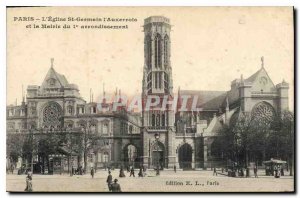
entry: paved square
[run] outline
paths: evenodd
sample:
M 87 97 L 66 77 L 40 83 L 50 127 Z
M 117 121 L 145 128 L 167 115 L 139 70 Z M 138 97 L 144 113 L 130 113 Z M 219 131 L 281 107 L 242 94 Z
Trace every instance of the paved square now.
M 126 178 L 118 178 L 119 170 L 114 170 L 112 173 L 113 179 L 117 178 L 121 186 L 122 192 L 172 192 L 176 191 L 187 192 L 246 192 L 281 191 L 293 191 L 294 187 L 294 179 L 290 176 L 284 176 L 278 179 L 268 176 L 263 176 L 263 172 L 260 171 L 259 178 L 235 178 L 227 177 L 222 175 L 214 176 L 212 171 L 178 171 L 175 173 L 172 171 L 161 171 L 160 176 L 155 176 L 155 171 L 148 171 L 148 177 L 137 177 L 138 169 L 136 172 L 136 177 L 129 177 L 129 173 L 125 172 Z M 67 174 L 63 175 L 33 175 L 33 188 L 34 192 L 54 191 L 55 192 L 108 192 L 108 188 L 106 183 L 107 171 L 102 170 L 96 173 L 93 180 L 89 174 L 81 176 L 74 176 L 72 177 Z M 9 174 L 7 177 L 7 191 L 24 191 L 25 187 L 25 179 L 26 175 L 13 175 Z

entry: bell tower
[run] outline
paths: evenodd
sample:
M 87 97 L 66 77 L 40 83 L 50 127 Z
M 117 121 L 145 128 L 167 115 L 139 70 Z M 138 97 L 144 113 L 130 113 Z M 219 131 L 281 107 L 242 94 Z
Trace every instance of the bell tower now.
M 143 103 L 142 120 L 143 130 L 141 134 L 143 141 L 143 164 L 150 168 L 158 166 L 163 167 L 173 167 L 175 164 L 175 153 L 173 143 L 175 141 L 174 120 L 174 110 L 167 105 L 166 108 L 162 108 L 164 99 L 170 102 L 173 101 L 173 90 L 172 71 L 170 58 L 171 54 L 170 37 L 171 28 L 170 21 L 168 18 L 161 16 L 153 16 L 145 19 L 144 22 L 144 61 L 143 76 L 142 99 Z M 154 107 L 146 108 L 148 103 L 152 100 L 153 96 L 160 102 Z
M 146 19 L 145 18 L 144 27 L 144 69 L 143 90 L 143 94 L 147 95 L 156 94 L 173 94 L 172 73 L 170 58 L 170 36 L 171 26 L 169 23 L 169 19 L 161 16 L 154 16 Z

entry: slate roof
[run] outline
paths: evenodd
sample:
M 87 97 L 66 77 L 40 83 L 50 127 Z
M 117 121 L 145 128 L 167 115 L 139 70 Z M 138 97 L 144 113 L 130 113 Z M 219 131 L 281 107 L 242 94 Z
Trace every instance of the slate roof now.
M 196 107 L 203 108 L 206 103 L 220 96 L 225 93 L 226 95 L 226 92 L 224 91 L 207 91 L 189 90 L 180 90 L 179 92 L 179 96 L 188 95 L 192 97 L 188 99 L 187 103 L 187 107 L 188 109 L 192 107 L 193 100 L 194 96 L 197 96 L 198 98 Z M 180 103 L 182 102 L 182 99 L 180 97 L 179 100 L 178 104 L 180 107 Z
M 180 90 L 179 92 L 179 96 L 184 95 L 198 96 L 197 107 L 197 108 L 201 108 L 204 110 L 209 110 L 218 111 L 221 107 L 223 110 L 226 106 L 226 98 L 228 98 L 229 105 L 231 105 L 236 102 L 239 98 L 239 90 L 237 85 L 236 87 L 232 87 L 229 91 L 208 91 L 188 90 Z M 260 69 L 248 78 L 244 80 L 244 82 L 251 83 L 253 83 L 261 73 L 262 72 L 266 73 L 266 75 L 268 75 L 264 67 L 260 67 L 262 68 Z M 193 100 L 189 99 L 187 103 L 187 108 L 192 107 L 192 104 Z M 180 99 L 179 101 L 179 106 L 180 104 Z M 238 82 L 239 84 L 239 79 Z
M 247 82 L 251 82 L 251 83 L 255 81 L 255 80 L 262 70 L 264 68 L 262 68 L 256 72 L 248 78 L 243 81 Z

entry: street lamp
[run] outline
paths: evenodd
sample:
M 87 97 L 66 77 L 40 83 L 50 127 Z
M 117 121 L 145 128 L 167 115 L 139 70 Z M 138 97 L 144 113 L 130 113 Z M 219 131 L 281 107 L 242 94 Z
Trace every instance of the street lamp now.
M 129 150 L 129 165 L 133 164 L 131 163 L 132 161 L 132 152 L 130 147 Z
M 156 145 L 157 157 L 157 164 L 156 175 L 160 175 L 159 168 L 159 156 L 158 151 L 159 153 L 159 149 L 158 145 L 159 147 L 158 143 L 159 135 L 157 132 L 154 136 L 156 141 Z

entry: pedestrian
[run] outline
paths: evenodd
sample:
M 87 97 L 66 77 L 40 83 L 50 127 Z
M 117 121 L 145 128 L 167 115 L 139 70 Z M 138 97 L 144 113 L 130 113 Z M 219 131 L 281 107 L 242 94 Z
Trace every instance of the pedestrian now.
M 72 165 L 71 170 L 71 176 L 75 175 L 74 174 L 74 167 Z
M 143 177 L 143 171 L 142 167 L 140 167 L 138 175 L 139 177 Z
M 134 167 L 132 166 L 131 170 L 130 171 L 130 178 L 131 176 L 135 177 Z
M 241 168 L 241 177 L 244 177 L 244 168 Z
M 130 172 L 130 168 L 128 164 L 127 167 L 127 173 Z
M 157 165 L 156 172 L 156 176 L 160 175 L 159 165 L 158 167 Z
M 217 176 L 216 166 L 215 168 L 214 166 L 213 171 L 213 176 L 216 175 Z
M 274 171 L 275 171 L 274 177 L 276 178 L 279 178 L 280 177 L 279 172 L 276 166 Z
M 11 173 L 13 174 L 14 169 L 14 165 L 12 163 L 11 165 Z
M 28 174 L 26 178 L 26 185 L 25 192 L 32 192 L 33 191 L 32 184 L 32 175 L 29 171 Z
M 280 172 L 281 172 L 281 176 L 284 176 L 284 171 L 283 167 L 281 167 Z
M 255 165 L 254 170 L 254 174 L 255 178 L 258 178 L 257 171 L 257 167 Z
M 174 171 L 176 174 L 176 165 L 174 165 Z
M 119 177 L 125 177 L 124 170 L 122 166 L 120 169 Z
M 246 167 L 246 177 L 250 177 L 250 171 L 248 167 Z
M 111 191 L 114 192 L 122 192 L 121 189 L 120 184 L 116 183 L 118 182 L 118 179 L 114 179 L 114 183 L 112 184 L 111 185 Z
M 91 167 L 91 175 L 93 179 L 94 177 L 94 169 L 95 168 Z
M 82 175 L 83 174 L 83 170 L 81 165 L 79 168 L 79 175 Z
M 110 170 L 108 173 L 109 173 L 108 177 L 107 178 L 107 182 L 106 180 L 108 187 L 109 191 L 111 191 L 112 177 Z

